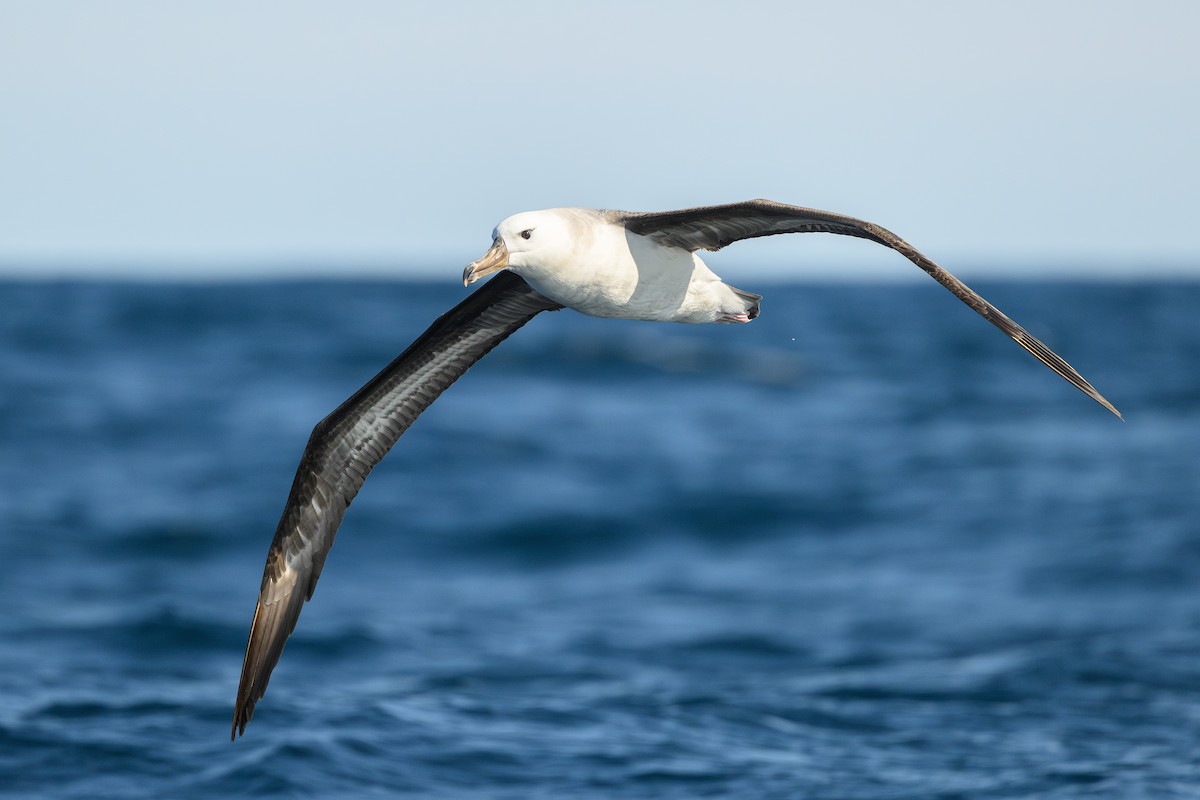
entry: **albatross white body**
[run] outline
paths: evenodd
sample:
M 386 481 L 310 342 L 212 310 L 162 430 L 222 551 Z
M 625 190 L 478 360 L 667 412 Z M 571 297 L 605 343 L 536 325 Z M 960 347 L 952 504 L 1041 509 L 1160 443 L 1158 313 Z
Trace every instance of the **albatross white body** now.
M 495 228 L 491 249 L 463 271 L 465 284 L 501 272 L 436 321 L 394 361 L 313 429 L 269 551 L 245 655 L 234 714 L 233 736 L 245 730 L 305 602 L 311 597 L 343 516 L 372 469 L 432 402 L 484 355 L 539 313 L 567 308 L 598 317 L 697 323 L 746 323 L 758 316 L 760 297 L 725 285 L 697 256 L 698 250 L 716 250 L 742 239 L 786 233 L 822 232 L 864 238 L 897 251 L 1065 380 L 1119 417 L 1118 411 L 1067 362 L 944 269 L 890 231 L 872 223 L 842 215 L 761 200 L 654 213 L 560 209 L 516 214 Z
M 723 282 L 695 253 L 677 246 L 661 244 L 626 229 L 607 213 L 588 209 L 565 208 L 521 213 L 505 219 L 493 232 L 493 240 L 504 243 L 508 255 L 507 268 L 523 278 L 541 294 L 567 307 L 592 316 L 653 321 L 697 323 L 745 323 L 757 316 L 760 296 L 734 289 Z

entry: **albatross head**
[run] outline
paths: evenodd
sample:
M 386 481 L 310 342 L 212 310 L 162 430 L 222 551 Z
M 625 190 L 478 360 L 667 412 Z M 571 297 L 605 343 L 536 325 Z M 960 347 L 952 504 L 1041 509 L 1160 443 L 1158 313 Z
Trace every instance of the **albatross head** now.
M 507 268 L 526 277 L 542 272 L 554 272 L 570 264 L 588 227 L 577 209 L 550 209 L 520 213 L 503 220 L 493 231 L 493 244 L 484 256 L 468 265 L 463 272 L 464 285 L 468 285 L 481 278 Z

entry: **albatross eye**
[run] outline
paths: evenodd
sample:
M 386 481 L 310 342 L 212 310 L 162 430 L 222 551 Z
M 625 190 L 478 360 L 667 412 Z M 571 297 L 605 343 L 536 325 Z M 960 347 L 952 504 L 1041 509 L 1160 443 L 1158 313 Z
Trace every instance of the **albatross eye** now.
M 528 229 L 521 231 L 520 236 L 526 240 L 530 239 L 533 231 L 533 229 Z

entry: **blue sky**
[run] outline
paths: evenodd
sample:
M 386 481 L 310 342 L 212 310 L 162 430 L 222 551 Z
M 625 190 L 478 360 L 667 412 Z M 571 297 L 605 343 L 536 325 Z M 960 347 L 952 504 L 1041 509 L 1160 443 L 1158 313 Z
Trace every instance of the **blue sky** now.
M 487 247 L 492 225 L 515 211 L 564 205 L 656 210 L 761 197 L 861 216 L 888 227 L 952 270 L 987 275 L 1200 275 L 1195 221 L 1200 208 L 1200 59 L 1195 50 L 1200 2 L 860 2 L 612 3 L 593 7 L 547 2 L 429 4 L 392 2 L 0 2 L 0 271 L 9 274 L 143 275 L 171 278 L 285 273 L 455 275 Z M 726 276 L 871 277 L 913 269 L 902 258 L 867 243 L 825 235 L 745 242 L 710 259 Z

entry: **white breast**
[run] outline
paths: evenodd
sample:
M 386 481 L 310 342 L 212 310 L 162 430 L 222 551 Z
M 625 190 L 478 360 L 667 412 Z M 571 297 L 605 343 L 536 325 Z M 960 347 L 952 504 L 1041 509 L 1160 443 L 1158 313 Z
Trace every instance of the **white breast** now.
M 676 247 L 665 247 L 639 235 L 628 233 L 622 226 L 603 223 L 591 229 L 587 237 L 579 237 L 568 263 L 556 264 L 553 270 L 521 271 L 523 275 L 539 292 L 564 305 L 586 314 L 600 317 L 656 321 L 713 322 L 720 306 L 728 304 L 730 291 L 695 254 Z

